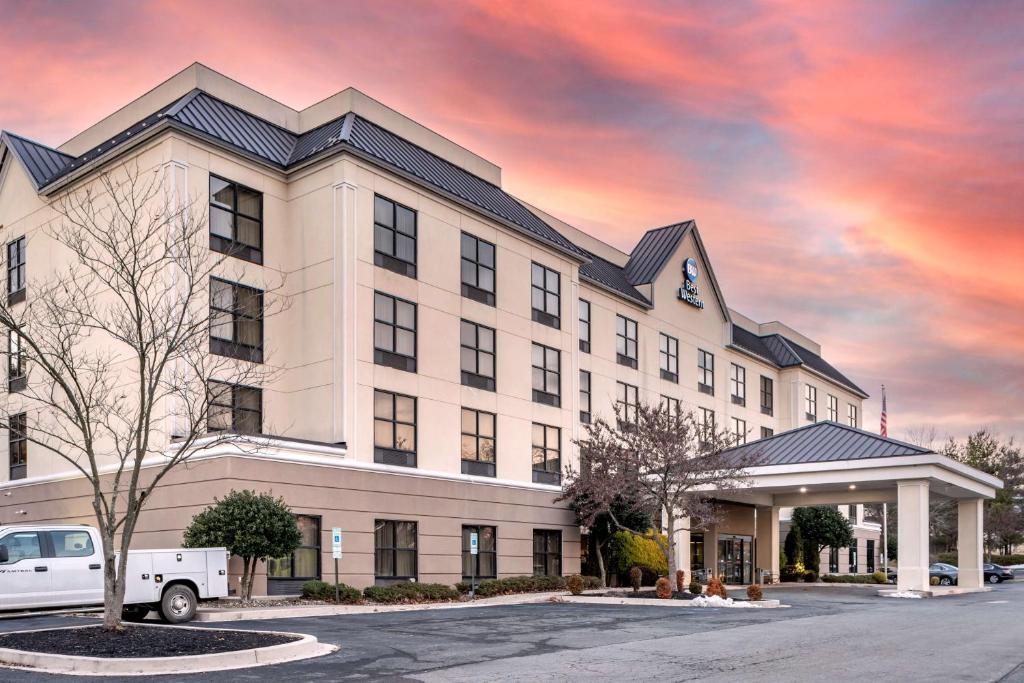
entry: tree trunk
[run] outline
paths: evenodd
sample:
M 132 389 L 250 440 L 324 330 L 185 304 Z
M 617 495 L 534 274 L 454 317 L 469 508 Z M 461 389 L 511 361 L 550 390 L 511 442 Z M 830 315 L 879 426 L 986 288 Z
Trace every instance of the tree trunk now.
M 249 576 L 247 584 L 248 584 L 246 598 L 247 601 L 251 601 L 255 574 L 258 563 L 257 559 L 253 557 L 249 570 Z
M 114 539 L 103 532 L 104 578 L 104 607 L 103 628 L 108 631 L 119 631 L 122 627 L 121 621 L 125 590 L 124 571 L 118 573 L 117 555 L 114 550 Z
M 608 587 L 607 578 L 603 555 L 602 544 L 595 539 L 595 546 L 600 580 L 602 587 Z
M 670 582 L 674 582 L 676 569 L 675 562 L 675 522 L 673 514 L 667 514 L 667 559 L 668 575 Z
M 251 559 L 248 557 L 243 557 L 243 569 L 241 577 L 241 599 L 248 602 L 250 593 L 249 581 L 250 573 L 250 567 Z

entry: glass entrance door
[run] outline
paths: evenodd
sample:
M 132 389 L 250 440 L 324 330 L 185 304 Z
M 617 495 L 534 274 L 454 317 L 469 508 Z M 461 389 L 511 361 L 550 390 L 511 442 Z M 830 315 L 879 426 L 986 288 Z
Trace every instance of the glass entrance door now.
M 718 572 L 724 583 L 731 584 L 748 584 L 752 582 L 752 536 L 728 535 L 720 535 L 718 541 Z

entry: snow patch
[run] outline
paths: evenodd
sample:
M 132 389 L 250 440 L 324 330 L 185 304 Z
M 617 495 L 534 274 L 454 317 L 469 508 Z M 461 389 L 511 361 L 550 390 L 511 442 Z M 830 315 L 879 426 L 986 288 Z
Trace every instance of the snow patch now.
M 886 597 L 896 598 L 915 599 L 920 599 L 923 597 L 921 594 L 911 591 L 896 591 L 898 592 L 887 593 Z
M 757 606 L 745 601 L 735 601 L 731 598 L 722 598 L 716 595 L 710 596 L 705 596 L 701 595 L 694 598 L 690 603 L 697 607 L 716 607 L 739 608 L 753 608 Z

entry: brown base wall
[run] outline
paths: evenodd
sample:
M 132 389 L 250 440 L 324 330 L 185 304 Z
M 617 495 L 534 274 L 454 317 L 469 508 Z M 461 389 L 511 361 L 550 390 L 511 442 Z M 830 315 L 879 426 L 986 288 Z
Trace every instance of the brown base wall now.
M 374 520 L 400 520 L 418 522 L 418 581 L 453 584 L 461 580 L 462 524 L 495 525 L 497 538 L 497 567 L 499 576 L 530 575 L 533 571 L 533 529 L 550 529 L 562 532 L 562 573 L 566 575 L 580 571 L 580 534 L 572 512 L 554 501 L 555 494 L 549 492 L 351 468 L 292 463 L 252 457 L 224 456 L 187 464 L 170 473 L 159 486 L 143 512 L 133 539 L 133 549 L 179 547 L 184 530 L 194 515 L 231 490 L 249 489 L 281 496 L 296 514 L 321 516 L 321 577 L 332 582 L 331 527 L 341 527 L 344 540 L 338 580 L 359 588 L 374 584 Z M 0 499 L 0 524 L 20 524 L 32 522 L 95 523 L 90 488 L 84 478 L 11 487 Z M 253 595 L 267 594 L 266 569 L 259 564 Z M 240 561 L 232 558 L 230 588 L 239 588 Z

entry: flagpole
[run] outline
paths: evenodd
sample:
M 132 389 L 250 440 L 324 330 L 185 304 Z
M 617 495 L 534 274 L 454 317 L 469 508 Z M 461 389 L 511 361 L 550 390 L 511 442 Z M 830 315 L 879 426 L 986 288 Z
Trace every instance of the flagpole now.
M 888 546 L 888 526 L 887 503 L 883 501 L 883 527 L 882 531 L 883 549 L 883 571 L 888 579 L 888 563 L 889 559 Z M 885 387 L 883 383 L 882 388 L 882 410 L 880 424 L 880 432 L 882 436 L 887 436 L 887 423 L 886 406 Z

